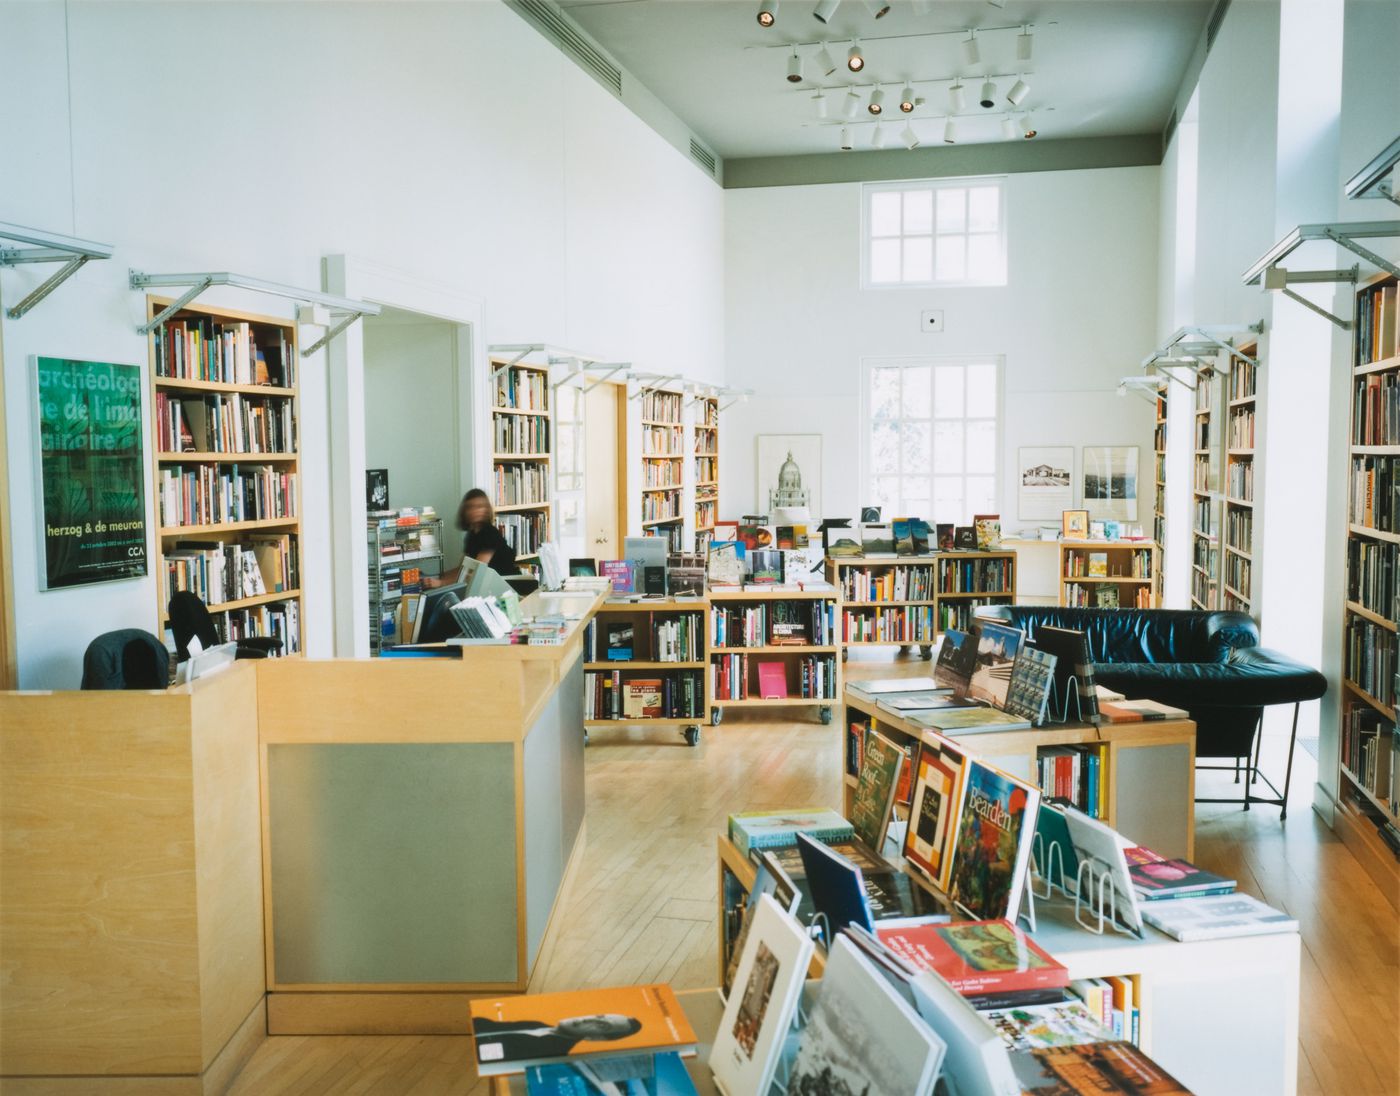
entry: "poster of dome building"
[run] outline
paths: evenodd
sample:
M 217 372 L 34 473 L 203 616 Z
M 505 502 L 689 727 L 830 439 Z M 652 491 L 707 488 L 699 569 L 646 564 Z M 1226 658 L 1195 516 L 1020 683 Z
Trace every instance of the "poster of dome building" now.
M 770 514 L 781 508 L 807 508 L 813 520 L 820 518 L 821 506 L 820 480 L 822 435 L 816 434 L 799 435 L 756 435 L 756 484 L 755 505 Z

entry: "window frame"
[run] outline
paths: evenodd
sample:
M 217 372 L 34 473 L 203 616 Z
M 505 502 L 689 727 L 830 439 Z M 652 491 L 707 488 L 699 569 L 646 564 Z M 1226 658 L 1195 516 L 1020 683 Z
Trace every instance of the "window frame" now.
M 861 191 L 860 266 L 862 290 L 879 290 L 919 288 L 1004 288 L 1009 284 L 1007 206 L 1007 176 L 985 176 L 862 183 Z M 874 282 L 871 276 L 872 219 L 871 210 L 874 194 L 886 193 L 904 193 L 915 190 L 969 189 L 982 186 L 994 186 L 998 194 L 998 229 L 996 233 L 1000 266 L 1000 278 L 996 280 L 940 280 L 935 276 L 932 280 L 912 281 Z M 937 199 L 935 194 L 932 224 L 928 236 L 933 241 L 932 270 L 937 273 L 937 240 L 939 236 L 960 236 L 965 240 L 972 235 L 993 235 L 989 233 L 970 233 L 965 229 L 958 233 L 939 233 L 937 227 Z M 880 237 L 884 239 L 906 239 L 901 219 L 901 234 L 896 237 Z
M 1000 354 L 956 354 L 958 355 L 861 358 L 860 364 L 860 407 L 861 429 L 858 469 L 860 494 L 856 504 L 861 508 L 875 501 L 872 443 L 874 423 L 871 390 L 873 371 L 883 368 L 897 368 L 955 366 L 991 365 L 994 369 L 997 389 L 994 403 L 995 457 L 991 473 L 970 473 L 965 470 L 956 474 L 963 478 L 964 502 L 966 506 L 966 477 L 992 475 L 993 484 L 991 512 L 1001 514 L 1004 501 L 1005 393 L 1005 356 Z M 930 465 L 926 473 L 930 511 L 934 508 L 935 491 L 934 438 L 934 407 L 932 401 L 926 417 L 908 416 L 908 421 L 928 422 L 930 426 L 929 451 Z M 896 517 L 920 517 L 932 524 L 957 515 L 929 514 L 887 514 L 882 511 L 881 522 Z M 964 396 L 964 413 L 955 420 L 965 424 L 971 421 L 987 421 L 985 416 L 967 417 Z M 931 401 L 938 389 L 935 382 L 931 387 Z M 907 421 L 901 410 L 897 423 Z M 974 513 L 970 508 L 966 518 L 971 521 Z M 907 476 L 902 470 L 897 476 L 903 480 Z M 949 417 L 940 421 L 955 421 Z

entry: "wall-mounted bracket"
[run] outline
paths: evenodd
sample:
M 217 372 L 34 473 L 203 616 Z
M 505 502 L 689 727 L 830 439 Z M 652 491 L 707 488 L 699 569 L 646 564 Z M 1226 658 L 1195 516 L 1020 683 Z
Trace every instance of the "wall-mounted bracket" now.
M 638 374 L 631 378 L 641 382 L 637 392 L 633 393 L 628 396 L 629 401 L 640 398 L 645 392 L 663 389 L 666 384 L 682 379 L 682 374 L 678 373 L 669 375 L 663 375 L 650 373 Z
M 1337 316 L 1321 306 L 1290 289 L 1289 284 L 1322 283 L 1344 283 L 1355 284 L 1359 275 L 1359 266 L 1355 265 L 1347 270 L 1305 271 L 1289 271 L 1280 267 L 1271 267 L 1264 271 L 1262 282 L 1265 291 L 1277 291 L 1302 306 L 1327 319 L 1342 330 L 1351 330 L 1352 322 Z
M 1351 222 L 1299 225 L 1271 248 L 1242 275 L 1243 285 L 1260 285 L 1266 270 L 1277 267 L 1297 249 L 1308 242 L 1323 241 L 1339 245 L 1379 268 L 1400 277 L 1400 267 L 1356 242 L 1361 239 L 1400 238 L 1400 220 L 1374 222 Z
M 336 322 L 323 336 L 301 351 L 301 357 L 306 358 L 323 347 L 357 320 L 367 316 L 379 315 L 382 310 L 377 304 L 299 288 L 231 272 L 210 272 L 167 274 L 148 274 L 135 270 L 129 270 L 129 284 L 132 289 L 167 288 L 184 288 L 185 292 L 136 330 L 145 336 L 209 289 L 214 286 L 237 288 L 304 303 L 326 306 Z
M 1162 377 L 1134 376 L 1121 378 L 1116 388 L 1116 393 L 1120 396 L 1126 396 L 1130 392 L 1149 403 L 1155 405 L 1162 389 L 1168 382 Z
M 58 269 L 20 301 L 5 311 L 10 319 L 20 319 L 90 261 L 110 258 L 114 249 L 109 245 L 0 222 L 0 240 L 29 246 L 17 248 L 0 246 L 0 268 L 32 263 L 62 263 Z
M 630 379 L 630 363 L 620 363 L 608 366 L 600 366 L 603 370 L 602 375 L 594 379 L 582 388 L 585 395 L 602 384 L 607 382 L 613 377 L 620 372 L 624 373 L 624 381 Z
M 1395 169 L 1400 160 L 1400 136 L 1397 136 L 1386 148 L 1344 184 L 1344 193 L 1348 199 L 1386 199 L 1400 206 L 1400 197 L 1395 192 Z
M 727 403 L 722 403 L 717 410 L 723 411 L 740 402 L 746 402 L 749 396 L 754 394 L 754 389 L 736 389 L 725 386 L 717 392 L 720 397 L 733 396 Z

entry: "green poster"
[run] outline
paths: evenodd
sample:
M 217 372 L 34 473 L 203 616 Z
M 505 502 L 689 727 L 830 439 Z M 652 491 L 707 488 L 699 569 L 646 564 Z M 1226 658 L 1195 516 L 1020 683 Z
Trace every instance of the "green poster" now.
M 36 361 L 45 551 L 45 590 L 146 575 L 147 571 L 140 368 L 132 365 L 38 357 Z

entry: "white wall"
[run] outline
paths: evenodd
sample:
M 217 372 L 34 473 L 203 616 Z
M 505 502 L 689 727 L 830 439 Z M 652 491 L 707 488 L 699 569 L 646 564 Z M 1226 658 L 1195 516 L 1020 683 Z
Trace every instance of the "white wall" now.
M 346 253 L 389 265 L 486 301 L 486 336 L 490 342 L 551 342 L 699 380 L 723 379 L 723 197 L 718 186 L 500 3 L 202 4 L 75 2 L 0 5 L 7 84 L 26 89 L 24 108 L 0 113 L 0 219 L 113 243 L 115 258 L 87 268 L 31 315 L 4 324 L 20 680 L 25 687 L 74 687 L 85 643 L 104 630 L 156 624 L 155 578 L 40 595 L 28 356 L 35 354 L 145 363 L 146 343 L 135 331 L 144 301 L 126 286 L 128 266 L 151 271 L 230 270 L 319 289 L 322 255 Z M 331 640 L 330 529 L 326 364 L 322 353 L 303 367 L 306 605 L 312 655 L 329 653 Z M 243 294 L 209 294 L 210 302 L 288 316 L 290 303 Z M 0 291 L 12 303 L 44 275 L 40 270 L 0 274 Z
M 1139 521 L 1151 528 L 1152 407 L 1141 399 L 1113 394 L 1119 378 L 1134 373 L 1153 340 L 1156 317 L 1158 168 L 1147 167 L 1015 175 L 1007 177 L 1008 285 L 1003 288 L 862 290 L 860 286 L 861 186 L 847 184 L 727 191 L 726 340 L 729 385 L 755 388 L 757 395 L 722 415 L 723 516 L 736 517 L 756 505 L 753 436 L 759 433 L 824 433 L 821 515 L 855 516 L 865 496 L 859 461 L 861 359 L 919 356 L 1002 355 L 1005 359 L 1000 507 L 1004 532 L 1035 524 L 1017 519 L 1014 477 L 1016 449 L 1028 445 L 1137 445 L 1140 449 Z M 945 309 L 946 332 L 930 336 L 920 331 L 919 312 L 927 307 Z

